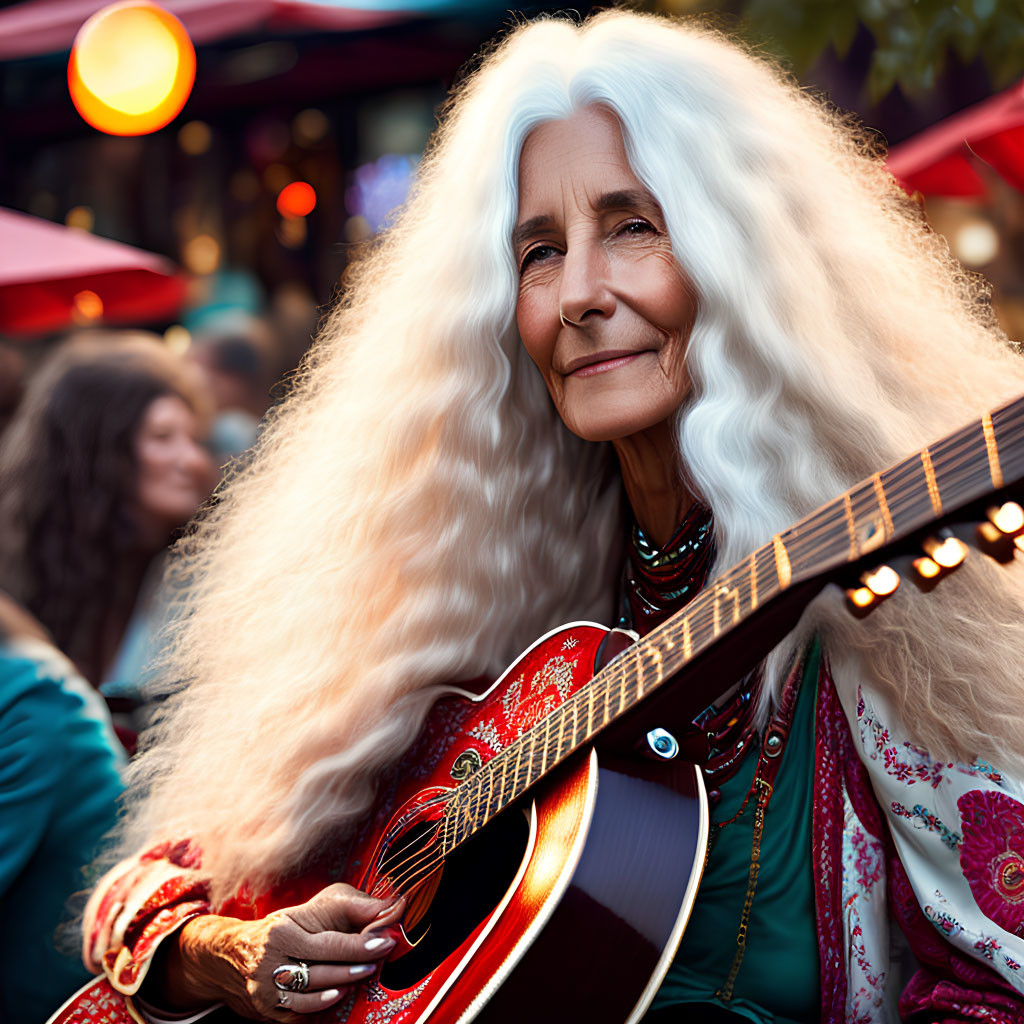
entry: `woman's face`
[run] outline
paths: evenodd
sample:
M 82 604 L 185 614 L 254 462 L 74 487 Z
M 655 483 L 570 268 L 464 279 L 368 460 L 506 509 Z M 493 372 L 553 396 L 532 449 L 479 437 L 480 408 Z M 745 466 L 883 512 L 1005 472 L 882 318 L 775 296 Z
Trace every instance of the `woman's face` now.
M 135 451 L 138 474 L 136 490 L 136 504 L 142 527 L 158 536 L 186 523 L 209 494 L 213 472 L 211 459 L 198 440 L 198 421 L 190 407 L 177 395 L 166 395 L 153 400 L 145 411 L 136 436 Z
M 545 123 L 527 137 L 519 163 L 519 211 L 512 246 L 521 272 L 516 317 L 525 348 L 540 370 L 561 417 L 572 431 L 589 441 L 619 440 L 667 421 L 681 405 L 691 387 L 683 357 L 697 310 L 692 288 L 675 261 L 660 208 L 629 167 L 617 119 L 602 107 L 590 106 L 564 120 Z

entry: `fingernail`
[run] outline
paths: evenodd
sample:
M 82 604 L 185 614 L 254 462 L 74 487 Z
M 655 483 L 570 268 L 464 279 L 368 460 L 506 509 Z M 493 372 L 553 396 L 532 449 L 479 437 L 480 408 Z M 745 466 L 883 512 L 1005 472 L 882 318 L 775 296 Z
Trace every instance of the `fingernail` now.
M 403 901 L 404 897 L 400 896 L 391 901 L 386 907 L 379 911 L 376 917 L 379 918 L 385 916 L 394 910 L 396 906 Z
M 351 976 L 360 976 L 371 972 L 375 970 L 375 965 L 365 964 L 357 965 L 350 966 L 349 970 Z
M 322 1002 L 326 1003 L 336 999 L 340 996 L 340 990 L 336 989 L 330 989 L 322 992 L 320 997 Z
M 370 939 L 365 942 L 364 947 L 367 951 L 372 951 L 377 950 L 394 945 L 395 940 L 391 937 L 378 937 Z

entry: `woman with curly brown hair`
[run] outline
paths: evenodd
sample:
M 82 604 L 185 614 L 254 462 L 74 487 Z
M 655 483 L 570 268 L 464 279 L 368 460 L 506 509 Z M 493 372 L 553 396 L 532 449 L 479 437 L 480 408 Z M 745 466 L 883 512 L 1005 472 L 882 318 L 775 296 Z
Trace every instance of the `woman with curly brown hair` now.
M 146 335 L 95 336 L 66 344 L 35 377 L 0 446 L 0 585 L 42 623 L 57 645 L 96 687 L 102 682 L 116 654 L 150 566 L 175 533 L 192 516 L 211 488 L 211 464 L 198 439 L 205 410 L 200 388 L 177 358 Z

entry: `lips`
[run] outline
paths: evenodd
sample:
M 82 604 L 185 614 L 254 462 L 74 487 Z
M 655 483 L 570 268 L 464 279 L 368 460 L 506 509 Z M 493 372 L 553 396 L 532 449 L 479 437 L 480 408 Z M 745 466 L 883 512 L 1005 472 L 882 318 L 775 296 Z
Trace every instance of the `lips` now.
M 564 376 L 584 377 L 616 369 L 631 362 L 641 355 L 651 351 L 649 348 L 639 350 L 607 350 L 578 357 L 570 361 L 563 372 Z

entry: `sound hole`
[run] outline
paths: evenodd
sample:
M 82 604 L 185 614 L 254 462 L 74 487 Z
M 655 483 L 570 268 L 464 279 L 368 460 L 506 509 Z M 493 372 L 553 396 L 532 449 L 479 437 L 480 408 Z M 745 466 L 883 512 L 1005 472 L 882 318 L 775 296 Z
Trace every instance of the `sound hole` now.
M 503 898 L 518 871 L 524 857 L 529 837 L 529 821 L 519 808 L 512 807 L 501 814 L 447 857 L 436 892 L 424 916 L 408 934 L 410 941 L 418 943 L 413 949 L 398 959 L 384 963 L 380 978 L 382 986 L 394 991 L 411 987 L 433 970 L 460 945 Z

